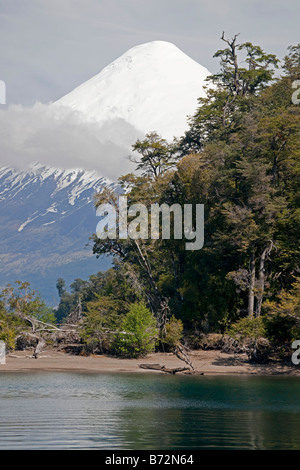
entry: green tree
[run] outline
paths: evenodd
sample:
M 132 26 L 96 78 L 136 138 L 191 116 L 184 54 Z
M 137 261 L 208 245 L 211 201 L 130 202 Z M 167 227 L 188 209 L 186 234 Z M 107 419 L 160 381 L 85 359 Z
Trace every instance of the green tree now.
M 216 87 L 202 102 L 191 123 L 194 132 L 201 130 L 202 141 L 199 147 L 198 166 L 202 165 L 202 172 L 210 177 L 208 186 L 204 187 L 205 203 L 208 222 L 205 227 L 206 246 L 196 258 L 199 271 L 204 277 L 213 260 L 218 268 L 212 266 L 214 282 L 219 278 L 217 271 L 229 281 L 233 281 L 239 290 L 238 307 L 248 312 L 249 316 L 261 314 L 263 300 L 272 275 L 272 290 L 276 288 L 274 266 L 284 282 L 299 262 L 298 244 L 295 239 L 299 217 L 297 210 L 297 183 L 299 172 L 299 110 L 291 105 L 291 86 L 284 92 L 289 94 L 289 100 L 277 99 L 287 79 L 272 80 L 277 60 L 274 56 L 266 54 L 259 48 L 248 43 L 236 45 L 237 36 L 230 42 L 223 38 L 229 47 L 215 54 L 221 58 L 221 71 L 211 78 Z M 238 63 L 238 51 L 246 53 L 246 61 L 249 65 L 248 69 L 241 68 Z M 190 179 L 188 188 L 185 182 L 181 190 L 196 193 Z M 206 267 L 199 269 L 202 259 L 208 260 Z M 242 306 L 239 300 L 244 297 Z
M 182 338 L 183 332 L 183 323 L 180 319 L 176 319 L 174 315 L 172 315 L 172 317 L 166 322 L 164 331 L 163 331 L 160 339 L 161 339 L 162 343 L 172 350 L 173 349 L 180 344 Z
M 15 281 L 16 287 L 14 287 L 10 284 L 2 290 L 2 294 L 3 304 L 9 319 L 6 325 L 12 325 L 14 328 L 14 335 L 10 337 L 10 341 L 16 338 L 17 334 L 21 336 L 24 334 L 30 334 L 30 337 L 36 341 L 37 345 L 34 354 L 36 358 L 44 345 L 45 345 L 44 334 L 46 334 L 50 331 L 57 331 L 57 326 L 48 322 L 55 319 L 52 310 L 48 308 L 43 300 L 41 300 L 31 288 L 28 282 Z
M 155 346 L 158 338 L 158 330 L 156 326 L 156 321 L 151 311 L 146 306 L 144 303 L 140 302 L 131 305 L 120 326 L 120 332 L 116 335 L 115 344 L 116 350 L 122 355 L 133 357 L 137 357 L 144 356 L 154 351 Z
M 65 294 L 66 290 L 66 284 L 64 279 L 62 278 L 58 278 L 56 284 L 56 289 L 57 287 L 59 297 L 61 297 Z
M 189 118 L 189 128 L 177 143 L 177 151 L 182 155 L 201 152 L 206 142 L 213 142 L 217 139 L 227 142 L 231 135 L 240 130 L 240 120 L 246 113 L 250 111 L 259 92 L 267 87 L 272 80 L 278 60 L 274 55 L 265 53 L 260 47 L 248 42 L 240 44 L 236 42 L 239 35 L 235 35 L 231 40 L 226 39 L 223 32 L 221 40 L 227 44 L 226 48 L 217 51 L 213 56 L 220 60 L 220 72 L 207 77 L 206 97 L 199 99 L 199 106 L 195 114 Z M 242 61 L 249 66 L 245 67 L 240 65 Z
M 133 151 L 141 155 L 140 161 L 136 161 L 137 165 L 136 169 L 144 172 L 142 175 L 156 178 L 175 165 L 175 149 L 174 145 L 169 143 L 164 139 L 159 136 L 156 132 L 146 134 L 144 141 L 137 140 L 133 147 Z
M 228 331 L 229 334 L 239 341 L 241 347 L 243 347 L 246 351 L 250 361 L 253 362 L 265 362 L 267 358 L 269 344 L 265 341 L 266 334 L 266 330 L 264 322 L 262 317 L 246 317 L 242 318 L 232 325 Z
M 267 300 L 264 304 L 264 307 L 271 319 L 275 317 L 279 317 L 292 319 L 293 321 L 292 325 L 296 325 L 299 329 L 300 325 L 300 277 L 296 276 L 290 289 L 284 289 L 277 295 L 276 300 L 271 301 Z
M 6 310 L 4 303 L 1 299 L 0 302 L 0 340 L 5 342 L 7 349 L 14 349 L 16 344 L 16 337 L 20 330 L 20 327 L 24 327 L 24 324 L 14 315 Z
M 88 302 L 87 305 L 87 310 L 84 315 L 83 322 L 80 328 L 80 335 L 88 350 L 93 352 L 100 351 L 100 353 L 110 350 L 115 335 L 117 331 L 118 325 L 120 323 L 119 308 L 119 302 L 110 297 L 98 295 L 97 300 Z
M 29 282 L 15 281 L 16 286 L 15 288 L 10 284 L 5 288 L 3 289 L 2 294 L 5 304 L 8 310 L 23 321 L 31 325 L 31 327 L 35 330 L 37 322 L 46 322 L 46 320 L 54 321 L 55 318 L 51 309 L 48 309 L 44 301 L 32 290 Z

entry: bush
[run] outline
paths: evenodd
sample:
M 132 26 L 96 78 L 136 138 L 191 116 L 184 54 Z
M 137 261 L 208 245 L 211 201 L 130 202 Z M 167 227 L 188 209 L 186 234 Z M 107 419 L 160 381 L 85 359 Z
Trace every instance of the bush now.
M 121 324 L 120 330 L 115 338 L 115 348 L 118 353 L 124 356 L 131 357 L 137 357 L 144 356 L 154 351 L 154 350 L 158 336 L 158 330 L 156 327 L 156 321 L 150 310 L 146 307 L 144 303 L 140 302 L 132 305 L 128 312 L 125 316 Z
M 182 337 L 183 331 L 183 324 L 181 320 L 177 319 L 173 316 L 172 316 L 168 322 L 165 327 L 165 331 L 162 335 L 161 342 L 165 345 L 171 349 L 175 347 L 175 346 L 179 344 Z
M 110 350 L 119 321 L 118 308 L 118 302 L 108 296 L 98 296 L 97 300 L 88 302 L 82 324 L 79 330 L 79 335 L 85 346 L 85 351 L 93 353 L 98 352 L 102 353 Z
M 20 325 L 22 325 L 22 321 L 12 313 L 8 313 L 5 308 L 4 304 L 0 299 L 0 341 L 4 341 L 7 349 L 11 350 L 15 349 L 16 345 L 16 339 L 20 329 Z
M 268 351 L 268 341 L 265 339 L 266 335 L 266 331 L 263 318 L 261 317 L 245 317 L 247 318 L 242 318 L 230 327 L 228 334 L 237 340 L 247 353 L 248 357 L 251 362 L 261 363 L 267 361 Z
M 267 320 L 266 324 L 268 336 L 273 343 L 277 346 L 284 346 L 288 343 L 292 344 L 293 340 L 299 338 L 300 330 L 300 277 L 297 277 L 289 290 L 282 290 L 278 295 L 276 301 L 266 301 L 264 304 L 264 309 L 267 315 Z
M 15 348 L 16 344 L 16 335 L 14 330 L 13 329 L 13 328 L 6 326 L 7 325 L 3 326 L 0 321 L 0 341 L 4 341 L 7 349 L 10 350 L 16 349 Z

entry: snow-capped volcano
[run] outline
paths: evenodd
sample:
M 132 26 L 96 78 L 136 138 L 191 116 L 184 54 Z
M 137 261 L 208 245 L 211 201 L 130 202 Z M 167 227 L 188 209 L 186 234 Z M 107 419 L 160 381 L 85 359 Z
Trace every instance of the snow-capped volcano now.
M 193 114 L 197 107 L 197 98 L 205 96 L 204 86 L 206 77 L 210 75 L 207 69 L 192 59 L 171 43 L 162 41 L 155 41 L 134 47 L 113 62 L 92 78 L 79 86 L 56 102 L 53 106 L 63 106 L 81 112 L 83 120 L 101 123 L 116 119 L 122 119 L 133 126 L 144 134 L 155 130 L 166 139 L 182 136 L 187 127 L 187 116 Z
M 115 187 L 118 177 L 134 170 L 136 165 L 129 160 L 133 144 L 147 133 L 155 131 L 167 140 L 182 136 L 188 127 L 187 116 L 194 114 L 198 105 L 198 98 L 205 95 L 204 86 L 208 71 L 172 44 L 160 41 L 155 41 L 131 49 L 95 76 L 59 100 L 48 105 L 37 104 L 31 108 L 12 106 L 0 113 L 0 288 L 16 279 L 28 281 L 46 298 L 55 296 L 55 283 L 58 277 L 63 277 L 68 283 L 77 278 L 84 278 L 110 265 L 110 260 L 97 260 L 86 246 L 97 225 L 93 196 L 107 185 Z
M 143 139 L 146 133 L 155 131 L 165 139 L 172 140 L 175 135 L 179 139 L 188 128 L 188 116 L 193 115 L 198 107 L 198 98 L 205 95 L 204 86 L 206 78 L 209 74 L 208 70 L 186 55 L 174 45 L 164 41 L 156 41 L 132 48 L 93 77 L 57 101 L 47 104 L 35 103 L 33 107 L 12 106 L 0 111 L 0 166 L 10 166 L 20 168 L 28 168 L 32 163 L 37 161 L 44 166 L 64 169 L 77 168 L 96 172 L 103 177 L 116 181 L 120 176 L 135 171 L 135 165 L 130 160 L 132 153 L 132 147 L 138 139 Z

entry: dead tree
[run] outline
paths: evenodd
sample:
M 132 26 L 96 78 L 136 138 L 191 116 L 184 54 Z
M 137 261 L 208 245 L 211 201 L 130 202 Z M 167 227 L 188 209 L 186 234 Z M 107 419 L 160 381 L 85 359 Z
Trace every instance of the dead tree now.
M 46 344 L 45 340 L 39 337 L 37 345 L 34 351 L 33 356 L 36 360 L 38 357 L 38 356 L 42 351 L 45 348 Z
M 184 346 L 180 344 L 177 344 L 174 349 L 174 353 L 178 358 L 186 363 L 193 371 L 195 370 L 191 360 L 190 359 L 187 348 Z

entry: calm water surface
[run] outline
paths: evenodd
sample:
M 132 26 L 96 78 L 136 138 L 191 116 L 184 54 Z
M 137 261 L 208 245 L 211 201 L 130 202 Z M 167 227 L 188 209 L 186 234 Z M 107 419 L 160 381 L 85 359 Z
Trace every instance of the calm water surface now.
M 199 376 L 199 377 L 138 374 L 40 373 L 0 373 L 0 449 L 45 449 L 165 450 L 226 449 L 293 449 L 300 450 L 300 378 L 222 377 Z

